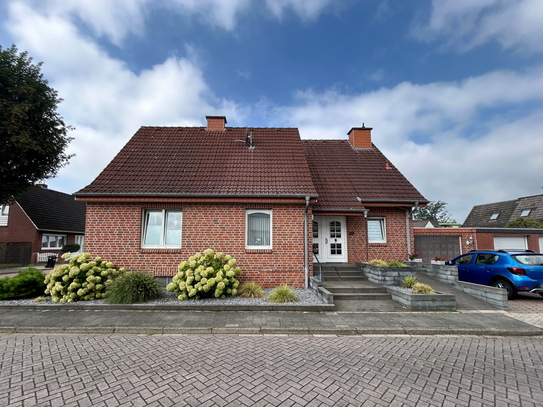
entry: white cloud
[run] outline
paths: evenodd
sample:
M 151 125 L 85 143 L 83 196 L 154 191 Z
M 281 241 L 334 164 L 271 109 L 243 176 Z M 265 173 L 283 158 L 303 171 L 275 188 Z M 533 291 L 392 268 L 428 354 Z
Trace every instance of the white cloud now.
M 277 18 L 281 19 L 286 9 L 292 9 L 295 13 L 299 15 L 302 20 L 315 20 L 332 1 L 330 0 L 266 0 L 266 3 L 269 8 Z
M 69 148 L 69 152 L 78 154 L 71 161 L 69 166 L 60 171 L 59 176 L 63 181 L 49 180 L 51 186 L 67 192 L 74 192 L 91 182 L 141 125 L 201 125 L 204 119 L 202 113 L 227 115 L 232 122 L 241 116 L 235 103 L 215 96 L 206 83 L 198 66 L 190 59 L 173 57 L 138 74 L 133 73 L 120 61 L 107 56 L 97 45 L 82 35 L 73 24 L 57 16 L 49 16 L 41 14 L 22 3 L 14 3 L 10 6 L 8 29 L 20 48 L 26 50 L 37 60 L 46 60 L 41 71 L 64 100 L 58 108 L 66 123 L 77 127 L 71 136 L 75 137 Z
M 443 41 L 445 47 L 451 47 L 463 52 L 490 41 L 498 41 L 505 48 L 517 47 L 525 52 L 543 52 L 543 2 L 539 0 L 433 0 L 430 18 L 426 23 L 415 25 L 413 31 L 414 36 L 422 41 L 429 42 L 439 40 Z
M 543 171 L 543 162 L 530 152 L 543 151 L 543 139 L 539 136 L 543 127 L 543 109 L 538 108 L 543 100 L 543 66 L 521 74 L 507 71 L 498 71 L 467 79 L 459 83 L 435 83 L 420 85 L 405 82 L 393 87 L 356 95 L 345 95 L 335 91 L 317 93 L 311 90 L 297 93 L 297 105 L 277 109 L 276 122 L 280 125 L 290 125 L 298 127 L 303 138 L 344 138 L 351 127 L 360 126 L 364 122 L 367 127 L 373 127 L 373 141 L 428 199 L 449 202 L 451 211 L 458 221 L 463 221 L 472 205 L 519 197 L 525 191 L 539 192 L 540 175 Z M 517 110 L 522 105 L 521 115 L 496 113 Z

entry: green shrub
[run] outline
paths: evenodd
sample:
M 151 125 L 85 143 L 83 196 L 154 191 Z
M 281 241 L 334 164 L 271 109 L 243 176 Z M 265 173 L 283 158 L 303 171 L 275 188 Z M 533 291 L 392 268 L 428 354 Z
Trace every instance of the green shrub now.
M 71 253 L 78 252 L 80 249 L 80 245 L 76 243 L 72 243 L 68 244 L 65 244 L 62 248 L 62 252 L 65 253 Z
M 427 294 L 431 295 L 436 293 L 434 291 L 429 285 L 421 283 L 417 283 L 413 285 L 412 289 L 412 293 L 415 294 Z
M 286 285 L 282 285 L 272 290 L 267 299 L 269 302 L 276 303 L 283 303 L 298 302 L 298 298 L 292 288 Z
M 208 249 L 201 253 L 197 253 L 190 257 L 188 261 L 183 261 L 178 267 L 179 273 L 172 278 L 173 282 L 167 285 L 167 290 L 171 292 L 175 292 L 179 300 L 186 300 L 190 298 L 197 299 L 209 297 L 220 298 L 224 298 L 228 295 L 236 295 L 239 281 L 234 278 L 241 274 L 241 269 L 237 266 L 237 261 L 229 255 L 225 255 L 220 252 L 214 253 L 213 249 Z
M 43 272 L 32 267 L 27 268 L 27 269 L 19 271 L 17 276 L 11 277 L 5 277 L 0 280 L 0 300 L 16 299 L 33 297 L 43 293 L 45 286 L 45 279 L 46 277 Z
M 261 286 L 253 282 L 243 282 L 239 287 L 238 292 L 238 296 L 242 297 L 243 298 L 262 298 L 264 297 L 264 293 Z
M 403 280 L 401 287 L 404 288 L 413 288 L 413 286 L 417 283 L 418 283 L 417 277 L 413 275 L 409 276 L 406 276 Z
M 395 260 L 387 262 L 387 266 L 390 267 L 407 267 L 403 262 Z
M 102 257 L 97 257 L 93 260 L 89 260 L 91 256 L 88 252 L 70 258 L 70 253 L 65 253 L 62 257 L 65 259 L 70 259 L 68 264 L 64 264 L 54 269 L 45 279 L 47 286 L 44 294 L 51 294 L 53 302 L 73 302 L 83 300 L 93 300 L 107 297 L 109 287 L 112 283 L 114 278 L 125 272 L 125 268 L 115 269 L 113 263 L 102 260 Z
M 124 304 L 141 303 L 159 298 L 161 294 L 161 289 L 158 280 L 145 271 L 137 271 L 123 274 L 116 278 L 110 286 L 106 302 L 112 304 Z

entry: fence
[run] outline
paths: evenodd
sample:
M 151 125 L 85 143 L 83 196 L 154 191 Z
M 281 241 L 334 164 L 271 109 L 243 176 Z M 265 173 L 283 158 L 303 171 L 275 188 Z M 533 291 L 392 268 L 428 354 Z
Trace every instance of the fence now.
M 32 242 L 0 242 L 0 264 L 9 264 L 25 266 L 31 262 L 32 250 Z

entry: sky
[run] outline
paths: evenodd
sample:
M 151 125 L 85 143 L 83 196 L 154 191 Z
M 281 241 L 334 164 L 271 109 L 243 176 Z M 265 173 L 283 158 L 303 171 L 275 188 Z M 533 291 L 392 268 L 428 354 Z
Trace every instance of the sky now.
M 58 109 L 66 123 L 75 127 L 68 153 L 75 155 L 55 179 L 45 180 L 50 188 L 72 194 L 92 182 L 141 126 L 205 126 L 205 115 L 226 115 L 229 127 L 297 127 L 303 139 L 345 139 L 351 127 L 372 126 L 372 141 L 429 201 L 442 200 L 455 220 L 462 223 L 473 206 L 543 193 L 543 0 L 97 0 L 5 0 L 0 3 L 0 45 L 6 49 L 13 44 L 43 64 L 42 73 L 63 100 Z

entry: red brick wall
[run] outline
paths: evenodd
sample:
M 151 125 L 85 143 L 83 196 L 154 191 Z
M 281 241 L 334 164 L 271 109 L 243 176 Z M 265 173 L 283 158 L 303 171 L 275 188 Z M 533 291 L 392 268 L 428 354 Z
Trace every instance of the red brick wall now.
M 32 243 L 32 255 L 31 262 L 36 262 L 36 252 L 40 250 L 41 246 L 41 235 L 26 214 L 18 204 L 14 204 L 9 207 L 8 226 L 0 226 L 0 242 L 15 242 L 19 243 L 30 242 Z
M 370 243 L 366 252 L 366 241 L 367 237 L 366 226 L 366 219 L 362 216 L 347 216 L 348 254 L 348 258 L 350 263 L 375 259 L 379 259 L 387 261 L 392 260 L 407 260 L 407 253 L 412 251 L 414 247 L 414 238 L 411 217 L 410 218 L 411 247 L 407 248 L 406 217 L 406 213 L 404 210 L 395 208 L 370 208 L 368 215 L 369 218 L 376 217 L 384 217 L 386 226 L 386 243 Z
M 234 256 L 242 270 L 241 281 L 254 281 L 266 287 L 273 287 L 283 284 L 289 284 L 300 288 L 304 287 L 304 238 L 303 229 L 305 205 L 287 204 L 260 204 L 166 203 L 162 204 L 112 203 L 96 203 L 88 202 L 87 209 L 85 243 L 85 251 L 102 257 L 113 262 L 118 266 L 133 270 L 152 270 L 159 276 L 174 276 L 177 271 L 177 265 L 195 253 L 209 248 Z M 179 208 L 183 209 L 182 232 L 182 249 L 141 249 L 141 234 L 142 212 L 144 208 L 170 209 Z M 272 209 L 272 251 L 245 251 L 245 209 Z M 312 259 L 309 255 L 310 266 Z

